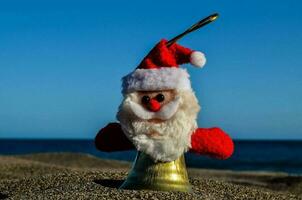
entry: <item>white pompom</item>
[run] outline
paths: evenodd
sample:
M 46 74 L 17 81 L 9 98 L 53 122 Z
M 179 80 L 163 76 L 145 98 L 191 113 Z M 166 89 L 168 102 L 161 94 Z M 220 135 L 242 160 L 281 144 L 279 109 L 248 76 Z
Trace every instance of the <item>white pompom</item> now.
M 201 52 L 197 51 L 193 51 L 190 56 L 190 63 L 195 66 L 198 67 L 202 68 L 205 65 L 206 61 L 205 55 Z

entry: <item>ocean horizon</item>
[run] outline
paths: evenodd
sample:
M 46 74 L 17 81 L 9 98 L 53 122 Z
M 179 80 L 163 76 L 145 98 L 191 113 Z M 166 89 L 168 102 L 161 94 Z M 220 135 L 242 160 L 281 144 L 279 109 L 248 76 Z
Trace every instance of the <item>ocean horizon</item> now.
M 185 156 L 186 162 L 188 167 L 196 168 L 217 169 L 240 171 L 255 171 L 278 172 L 283 172 L 291 174 L 302 174 L 302 140 L 235 140 L 235 151 L 232 157 L 227 160 L 219 160 L 198 155 L 191 153 L 186 153 Z M 100 158 L 117 160 L 132 161 L 135 159 L 136 151 L 131 151 L 108 153 L 98 151 L 95 147 L 93 139 L 0 139 L 0 155 L 19 155 L 41 153 L 66 152 L 81 153 L 90 154 Z

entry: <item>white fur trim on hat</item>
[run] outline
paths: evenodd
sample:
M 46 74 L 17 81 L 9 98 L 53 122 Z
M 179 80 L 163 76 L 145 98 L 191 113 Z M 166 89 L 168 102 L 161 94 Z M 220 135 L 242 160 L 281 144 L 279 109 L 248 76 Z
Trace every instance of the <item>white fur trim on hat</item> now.
M 172 89 L 187 90 L 191 90 L 191 84 L 189 79 L 189 75 L 185 69 L 174 67 L 166 68 L 168 67 L 163 67 L 158 69 L 137 69 L 131 73 L 122 78 L 122 93 L 124 94 L 136 91 L 146 91 L 165 90 Z
M 195 66 L 198 67 L 202 68 L 205 65 L 206 61 L 205 55 L 201 52 L 197 51 L 193 51 L 190 56 L 190 63 Z

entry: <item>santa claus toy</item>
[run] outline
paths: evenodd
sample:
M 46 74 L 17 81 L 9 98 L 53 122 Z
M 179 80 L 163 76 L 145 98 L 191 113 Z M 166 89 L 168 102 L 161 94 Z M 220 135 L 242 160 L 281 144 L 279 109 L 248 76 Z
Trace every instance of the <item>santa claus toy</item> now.
M 234 147 L 232 139 L 221 129 L 216 127 L 212 128 L 198 128 L 197 123 L 197 115 L 200 110 L 199 103 L 191 86 L 190 77 L 186 69 L 179 67 L 183 64 L 189 63 L 197 67 L 203 67 L 206 61 L 204 54 L 179 45 L 175 42 L 185 35 L 215 20 L 218 15 L 214 14 L 202 20 L 181 34 L 169 41 L 163 39 L 151 50 L 134 71 L 122 78 L 122 93 L 124 98 L 119 108 L 117 115 L 118 122 L 110 123 L 105 127 L 100 130 L 96 137 L 95 142 L 97 148 L 102 151 L 108 152 L 130 150 L 136 149 L 138 153 L 132 168 L 127 178 L 120 188 L 125 189 L 144 189 L 174 191 L 184 191 L 186 192 L 191 190 L 185 165 L 184 157 L 184 153 L 188 151 L 220 159 L 226 159 L 232 155 Z

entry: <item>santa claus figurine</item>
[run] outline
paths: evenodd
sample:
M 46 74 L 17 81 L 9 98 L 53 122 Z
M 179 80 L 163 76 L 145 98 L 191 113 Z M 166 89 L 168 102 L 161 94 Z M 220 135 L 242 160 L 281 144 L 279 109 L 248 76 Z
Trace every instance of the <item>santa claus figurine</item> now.
M 163 39 L 156 45 L 142 61 L 137 68 L 122 79 L 122 93 L 124 98 L 119 108 L 117 115 L 118 122 L 110 123 L 97 134 L 95 141 L 96 146 L 99 150 L 107 152 L 130 150 L 136 149 L 139 152 L 131 172 L 129 174 L 127 179 L 121 188 L 128 189 L 145 189 L 166 190 L 189 191 L 190 188 L 184 163 L 183 154 L 188 151 L 201 155 L 205 155 L 220 159 L 226 159 L 232 155 L 234 147 L 232 139 L 221 129 L 216 127 L 212 128 L 198 128 L 197 121 L 197 115 L 200 110 L 199 104 L 191 85 L 188 73 L 186 69 L 179 67 L 183 64 L 189 63 L 197 67 L 203 67 L 206 61 L 204 54 L 198 51 L 191 50 L 176 43 Z

